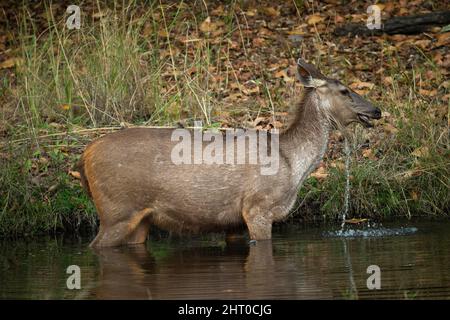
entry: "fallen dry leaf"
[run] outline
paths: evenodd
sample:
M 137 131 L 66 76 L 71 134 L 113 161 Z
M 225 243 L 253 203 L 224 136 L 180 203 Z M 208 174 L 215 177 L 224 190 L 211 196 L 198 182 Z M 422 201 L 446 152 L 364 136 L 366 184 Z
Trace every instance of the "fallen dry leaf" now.
M 385 123 L 383 126 L 383 128 L 385 132 L 390 134 L 394 134 L 398 132 L 398 129 L 391 124 L 389 123 Z
M 447 33 L 444 33 L 436 35 L 436 39 L 437 41 L 434 45 L 435 48 L 443 46 L 450 45 L 450 32 L 445 32 Z
M 81 179 L 81 176 L 79 172 L 77 171 L 71 171 L 70 169 L 69 174 L 70 175 L 75 178 L 77 179 Z
M 103 11 L 98 11 L 100 12 L 96 12 L 92 14 L 92 18 L 97 19 L 105 17 L 107 14 L 107 12 Z
M 161 37 L 165 38 L 169 37 L 169 34 L 166 29 L 161 29 L 158 31 L 158 35 Z
M 337 24 L 345 22 L 345 18 L 343 16 L 337 15 L 335 17 L 335 23 Z
M 426 71 L 425 75 L 428 80 L 435 79 L 436 75 L 434 71 L 430 70 Z
M 450 89 L 450 80 L 445 80 L 447 81 L 442 82 L 439 87 L 442 87 L 446 89 Z
M 224 24 L 225 23 L 221 21 L 217 21 L 213 22 L 209 16 L 200 24 L 199 29 L 204 33 L 211 33 L 213 37 L 217 36 L 223 33 L 223 29 L 221 28 Z
M 211 11 L 211 15 L 218 16 L 222 16 L 226 14 L 224 8 L 224 6 L 223 5 L 219 5 L 219 6 Z
M 286 69 L 284 69 L 275 73 L 274 76 L 276 78 L 281 78 L 285 81 L 283 82 L 290 83 L 295 82 L 295 78 L 291 77 L 288 76 Z
M 384 5 L 383 11 L 384 9 L 384 11 L 389 13 L 392 12 L 395 8 L 394 3 L 392 2 L 386 2 Z
M 410 9 L 404 8 L 406 7 L 402 7 L 398 10 L 400 11 L 398 12 L 400 16 L 405 16 L 410 14 Z
M 423 173 L 422 172 L 420 169 L 411 169 L 413 170 L 408 170 L 401 173 L 395 176 L 400 180 L 407 179 L 412 177 L 419 176 Z
M 283 127 L 284 127 L 283 123 L 279 121 L 275 120 L 276 121 L 273 121 L 270 123 L 274 128 L 279 129 Z
M 383 80 L 383 84 L 388 85 L 392 85 L 393 83 L 393 78 L 390 76 L 386 76 L 388 77 L 384 77 Z
M 23 60 L 24 59 L 18 58 L 10 58 L 0 63 L 0 69 L 4 69 L 11 68 L 17 65 L 17 66 L 22 64 Z
M 358 219 L 356 218 L 351 218 L 353 219 L 345 220 L 345 223 L 354 224 L 358 224 L 363 223 L 369 220 L 365 218 Z
M 350 83 L 350 88 L 354 89 L 367 89 L 371 90 L 374 86 L 374 84 L 369 82 L 363 82 L 359 81 L 361 82 L 355 82 L 351 84 Z
M 265 40 L 264 38 L 256 37 L 254 39 L 253 37 L 252 43 L 254 47 L 259 47 L 264 45 L 265 44 Z
M 248 88 L 242 87 L 242 89 L 241 89 L 244 94 L 248 96 L 249 95 L 256 94 L 260 93 L 260 89 L 259 86 L 256 86 L 252 88 Z
M 377 160 L 377 158 L 374 154 L 373 150 L 371 149 L 365 149 L 364 151 L 363 149 L 362 156 L 365 158 L 367 158 L 371 160 Z
M 356 23 L 365 21 L 366 19 L 366 14 L 352 14 L 351 17 L 353 22 L 357 22 Z
M 414 42 L 414 46 L 415 45 L 423 50 L 427 50 L 429 45 L 430 45 L 431 41 L 432 40 L 424 39 L 422 40 L 418 40 Z
M 314 177 L 320 180 L 328 177 L 328 174 L 325 168 L 326 167 L 320 166 L 316 171 L 311 174 L 311 177 Z
M 296 26 L 295 28 L 287 32 L 290 35 L 306 35 L 307 33 L 307 32 L 304 28 L 303 26 Z
M 447 94 L 443 96 L 442 99 L 443 102 L 446 103 L 449 101 L 450 101 L 450 94 Z M 449 118 L 449 124 L 450 122 L 450 116 Z
M 321 15 L 313 14 L 315 15 L 310 15 L 306 20 L 308 25 L 314 25 L 325 20 L 325 17 L 319 16 Z
M 216 25 L 211 22 L 211 18 L 208 16 L 200 25 L 199 29 L 203 32 L 206 33 L 214 31 L 216 27 Z
M 423 89 L 419 89 L 419 93 L 422 95 L 429 96 L 435 96 L 437 94 L 437 90 L 435 89 L 429 90 Z
M 416 157 L 425 157 L 429 155 L 429 150 L 427 146 L 424 146 L 417 148 L 410 154 Z
M 253 8 L 254 9 L 250 9 L 246 11 L 245 10 L 245 15 L 246 15 L 250 17 L 252 17 L 256 15 L 257 13 L 257 9 Z
M 343 171 L 345 168 L 345 164 L 343 162 L 339 161 L 335 161 L 337 160 L 330 162 L 330 167 L 336 168 Z
M 264 7 L 260 9 L 262 10 L 261 11 L 268 16 L 273 17 L 278 17 L 280 15 L 280 11 L 272 7 Z

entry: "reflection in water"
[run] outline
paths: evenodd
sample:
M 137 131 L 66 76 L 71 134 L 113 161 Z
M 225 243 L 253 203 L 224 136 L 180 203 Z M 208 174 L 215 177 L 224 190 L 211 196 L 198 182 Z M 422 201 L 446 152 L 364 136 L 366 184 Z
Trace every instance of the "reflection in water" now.
M 349 293 L 352 298 L 356 298 L 358 297 L 358 293 L 354 278 L 351 257 L 347 247 L 347 241 L 349 240 L 343 239 L 342 241 L 344 252 L 344 254 L 346 258 L 346 266 L 348 269 L 348 274 L 350 286 L 350 291 Z
M 297 227 L 284 227 L 275 231 L 273 241 L 261 241 L 251 247 L 244 240 L 226 245 L 215 240 L 177 239 L 153 240 L 142 246 L 102 249 L 94 251 L 86 246 L 90 239 L 75 243 L 61 239 L 38 242 L 0 242 L 0 298 L 22 298 L 113 299 L 117 298 L 138 299 L 258 299 L 263 298 L 290 299 L 409 298 L 450 298 L 450 223 L 413 223 L 419 229 L 415 234 L 370 238 L 348 238 L 325 237 L 323 228 L 302 229 Z M 67 290 L 65 282 L 67 278 L 66 269 L 71 264 L 79 265 L 82 271 L 81 290 Z M 381 290 L 370 290 L 366 288 L 367 268 L 371 265 L 378 265 L 381 270 Z
M 223 248 L 217 247 L 203 247 L 185 248 L 157 262 L 151 253 L 151 249 L 147 249 L 145 245 L 128 248 L 104 249 L 95 251 L 99 256 L 101 274 L 98 287 L 90 293 L 92 298 L 105 299 L 112 299 L 125 297 L 133 299 L 175 299 L 179 298 L 190 299 L 194 298 L 205 299 L 216 297 L 233 299 L 238 298 L 271 298 L 274 294 L 281 298 L 300 298 L 299 293 L 303 290 L 288 274 L 297 272 L 294 262 L 284 258 L 279 261 L 273 257 L 273 247 L 271 241 L 261 241 L 256 245 L 249 246 L 244 243 L 227 245 Z

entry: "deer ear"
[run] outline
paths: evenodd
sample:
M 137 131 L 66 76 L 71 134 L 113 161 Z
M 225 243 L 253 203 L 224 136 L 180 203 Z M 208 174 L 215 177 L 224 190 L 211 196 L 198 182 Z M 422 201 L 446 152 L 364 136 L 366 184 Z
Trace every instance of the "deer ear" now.
M 298 68 L 298 72 L 297 76 L 301 84 L 306 87 L 311 87 L 316 88 L 322 86 L 326 84 L 326 81 L 321 73 L 317 70 L 311 65 L 307 63 L 300 58 L 299 58 L 297 62 Z

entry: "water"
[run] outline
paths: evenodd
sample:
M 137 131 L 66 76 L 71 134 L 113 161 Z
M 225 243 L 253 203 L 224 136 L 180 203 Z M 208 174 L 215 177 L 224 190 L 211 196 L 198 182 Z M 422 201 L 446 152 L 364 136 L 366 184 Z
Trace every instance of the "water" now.
M 351 149 L 347 138 L 345 138 L 344 142 L 345 164 L 346 181 L 344 197 L 344 207 L 342 215 L 342 218 L 341 229 L 344 229 L 346 222 L 346 218 L 348 214 L 349 207 L 350 189 L 350 171 L 351 153 Z
M 395 236 L 404 236 L 418 232 L 418 227 L 392 227 L 388 228 L 384 227 L 382 223 L 373 222 L 367 219 L 356 219 L 357 222 L 352 222 L 352 218 L 346 226 L 346 220 L 342 223 L 341 228 L 334 231 L 332 227 L 331 230 L 324 231 L 322 235 L 325 237 L 348 238 L 371 238 Z
M 238 241 L 231 245 L 226 245 L 223 238 L 196 239 L 152 238 L 146 245 L 129 248 L 106 249 L 95 252 L 86 246 L 90 239 L 71 240 L 63 238 L 35 240 L 29 242 L 19 241 L 0 241 L 0 298 L 49 299 L 109 299 L 113 298 L 134 299 L 199 299 L 236 298 L 312 299 L 377 299 L 390 298 L 407 299 L 450 298 L 450 222 L 425 222 L 421 221 L 386 224 L 368 229 L 353 228 L 345 230 L 365 230 L 374 234 L 364 236 L 328 234 L 333 231 L 330 227 L 314 227 L 282 226 L 275 228 L 273 242 L 260 242 L 250 247 L 246 240 Z M 81 269 L 81 290 L 68 290 L 66 286 L 66 270 L 69 265 L 78 265 Z M 381 290 L 367 290 L 367 267 L 375 264 L 381 268 Z
M 335 231 L 328 231 L 323 233 L 324 236 L 332 237 L 353 238 L 361 237 L 364 238 L 371 238 L 393 236 L 403 236 L 417 232 L 419 230 L 415 227 L 405 227 L 393 228 L 362 226 L 364 227 L 356 227 L 337 230 Z

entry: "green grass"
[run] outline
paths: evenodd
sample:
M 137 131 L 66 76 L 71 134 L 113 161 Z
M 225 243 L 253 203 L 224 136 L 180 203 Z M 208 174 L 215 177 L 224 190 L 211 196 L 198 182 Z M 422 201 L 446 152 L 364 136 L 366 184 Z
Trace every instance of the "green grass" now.
M 361 156 L 362 151 L 353 151 L 350 172 L 351 177 L 350 204 L 351 217 L 367 217 L 379 219 L 398 217 L 426 216 L 439 218 L 448 217 L 450 210 L 450 201 L 448 197 L 450 169 L 450 157 L 448 128 L 436 125 L 436 119 L 431 118 L 429 109 L 421 108 L 418 102 L 414 104 L 414 112 L 409 113 L 401 120 L 395 120 L 395 124 L 398 129 L 397 133 L 379 141 L 370 147 L 377 158 L 372 160 Z M 314 178 L 309 178 L 304 187 L 300 192 L 300 199 L 307 199 L 298 211 L 303 213 L 318 214 L 310 210 L 317 211 L 319 206 L 324 217 L 333 219 L 337 218 L 343 207 L 345 182 L 345 173 L 342 167 L 329 168 L 329 177 L 321 182 Z M 352 133 L 353 150 L 360 148 L 368 134 L 362 133 L 360 129 Z M 394 113 L 408 109 L 408 105 L 399 105 L 399 101 L 392 101 L 385 105 L 384 110 Z M 422 154 L 416 150 L 423 150 Z
M 232 83 L 240 83 L 230 49 L 232 34 L 239 34 L 238 43 L 249 44 L 252 40 L 241 31 L 243 22 L 233 10 L 226 11 L 222 33 L 217 37 L 202 34 L 199 30 L 207 15 L 203 8 L 200 13 L 186 5 L 160 5 L 156 2 L 142 9 L 137 1 L 127 6 L 107 9 L 98 4 L 105 17 L 96 20 L 86 15 L 80 30 L 69 30 L 63 26 L 67 17 L 55 14 L 49 6 L 46 11 L 47 28 L 41 32 L 26 9 L 22 12 L 16 44 L 22 63 L 15 68 L 15 81 L 5 78 L 0 81 L 0 92 L 9 111 L 7 116 L 3 114 L 6 136 L 1 145 L 0 170 L 0 235 L 7 236 L 93 229 L 96 225 L 95 209 L 79 185 L 68 173 L 87 143 L 101 132 L 98 128 L 125 125 L 174 125 L 179 121 L 191 122 L 198 120 L 213 128 L 222 122 L 221 114 L 224 110 L 238 123 L 245 118 L 286 110 L 290 101 L 299 94 L 291 87 L 283 91 L 285 84 L 272 81 L 270 71 L 255 72 L 251 79 L 261 90 L 265 105 L 251 99 L 243 103 L 227 102 L 221 96 L 221 89 L 242 93 L 242 88 L 229 88 Z M 424 216 L 449 216 L 449 160 L 448 107 L 439 98 L 448 92 L 448 88 L 439 88 L 439 97 L 423 97 L 418 92 L 419 82 L 430 69 L 437 75 L 431 86 L 437 87 L 445 78 L 432 59 L 422 52 L 423 64 L 410 68 L 391 49 L 387 41 L 380 47 L 389 63 L 383 75 L 390 75 L 393 80 L 389 87 L 378 82 L 370 94 L 391 115 L 381 120 L 373 130 L 350 129 L 354 150 L 352 156 L 350 209 L 352 216 L 378 218 Z M 343 159 L 329 156 L 325 159 L 329 178 L 322 180 L 310 177 L 300 191 L 298 217 L 320 216 L 329 220 L 337 218 L 343 207 L 344 171 L 338 166 L 332 167 L 332 163 L 343 163 Z M 376 160 L 361 156 L 367 139 Z M 294 48 L 284 56 L 295 56 L 305 48 Z M 385 130 L 387 123 L 398 130 L 394 133 Z M 415 151 L 424 147 L 428 149 L 418 156 Z M 303 10 L 303 2 L 295 1 L 299 10 Z M 349 67 L 342 58 L 342 69 Z M 321 66 L 325 74 L 328 70 L 326 66 Z
M 0 170 L 1 191 L 0 204 L 0 233 L 4 236 L 18 236 L 60 232 L 64 230 L 79 231 L 91 231 L 96 228 L 96 219 L 95 208 L 89 200 L 86 193 L 80 188 L 79 183 L 69 176 L 66 169 L 69 156 L 55 149 L 43 155 L 39 152 L 29 153 L 30 147 L 25 145 L 23 150 L 14 150 L 15 159 L 11 161 L 2 161 L 2 170 Z

